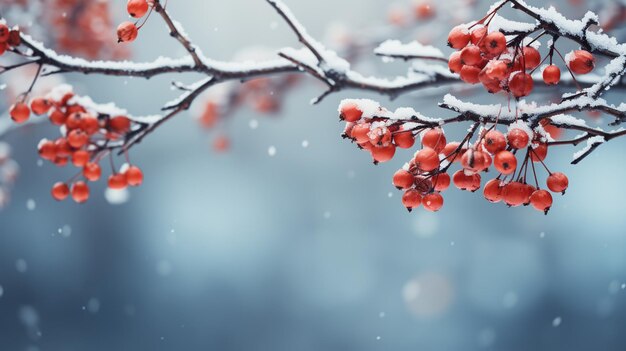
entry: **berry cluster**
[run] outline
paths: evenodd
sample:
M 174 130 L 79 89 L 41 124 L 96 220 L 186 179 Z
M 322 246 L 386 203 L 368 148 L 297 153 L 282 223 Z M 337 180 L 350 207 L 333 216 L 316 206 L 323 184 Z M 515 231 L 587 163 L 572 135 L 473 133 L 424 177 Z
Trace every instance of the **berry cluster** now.
M 340 119 L 346 122 L 346 126 L 342 137 L 350 139 L 357 144 L 359 148 L 370 152 L 375 164 L 391 160 L 394 156 L 397 148 L 411 148 L 415 143 L 414 129 L 405 129 L 401 126 L 394 124 L 389 125 L 384 118 L 375 117 L 369 118 L 363 118 L 363 109 L 355 102 L 347 102 L 340 105 Z
M 52 195 L 55 199 L 61 201 L 71 195 L 74 200 L 79 203 L 85 202 L 89 197 L 89 187 L 86 181 L 95 182 L 101 178 L 102 172 L 100 161 L 108 154 L 111 158 L 112 173 L 108 179 L 108 187 L 117 190 L 124 189 L 128 186 L 139 186 L 143 181 L 143 172 L 136 166 L 130 165 L 127 158 L 127 163 L 117 172 L 113 165 L 112 150 L 106 146 L 110 143 L 125 139 L 133 130 L 133 122 L 126 116 L 113 116 L 103 113 L 99 113 L 81 103 L 81 99 L 77 97 L 68 89 L 60 89 L 44 97 L 37 97 L 30 100 L 30 106 L 23 102 L 19 102 L 13 105 L 10 110 L 11 118 L 17 123 L 22 123 L 29 119 L 31 111 L 37 115 L 47 115 L 51 123 L 60 127 L 62 136 L 54 140 L 41 139 L 38 148 L 40 157 L 60 167 L 70 164 L 82 170 L 67 183 L 59 182 L 53 186 Z M 82 177 L 84 180 L 76 180 Z
M 4 54 L 8 50 L 15 47 L 19 46 L 21 42 L 20 34 L 19 29 L 10 29 L 7 24 L 0 20 L 0 56 Z
M 139 29 L 145 24 L 154 5 L 154 0 L 128 0 L 127 5 L 127 13 L 133 18 L 138 19 L 136 22 L 126 21 L 122 22 L 117 28 L 118 42 L 132 42 L 137 38 Z M 142 24 L 138 26 L 139 19 L 148 15 Z
M 548 55 L 543 58 L 536 47 L 538 37 L 529 41 L 523 36 L 507 36 L 499 31 L 489 31 L 489 24 L 496 14 L 497 8 L 479 21 L 470 25 L 461 25 L 452 29 L 448 36 L 448 45 L 457 50 L 450 55 L 448 63 L 449 68 L 453 73 L 458 73 L 463 81 L 470 84 L 476 84 L 481 83 L 488 92 L 495 93 L 503 90 L 518 98 L 529 95 L 535 86 L 531 74 L 542 65 L 545 60 L 549 58 L 549 64 L 543 68 L 543 79 L 546 85 L 555 85 L 559 83 L 561 78 L 561 69 L 553 63 L 553 57 L 555 52 L 562 58 L 571 74 L 586 74 L 592 71 L 595 65 L 595 59 L 592 54 L 584 50 L 575 50 L 563 57 L 552 41 Z
M 386 117 L 364 117 L 363 111 L 377 111 L 380 116 L 384 116 L 389 113 L 381 108 L 374 109 L 366 104 L 348 100 L 340 106 L 340 118 L 346 122 L 344 137 L 356 142 L 359 147 L 370 152 L 375 163 L 389 161 L 394 157 L 396 147 L 410 148 L 415 144 L 417 135 L 421 137 L 421 148 L 408 163 L 393 175 L 393 186 L 404 191 L 402 202 L 409 211 L 422 205 L 429 211 L 438 211 L 443 205 L 442 192 L 448 189 L 451 184 L 461 190 L 474 192 L 481 188 L 481 175 L 494 168 L 498 175 L 484 185 L 484 195 L 487 200 L 494 203 L 503 201 L 508 206 L 532 205 L 537 210 L 547 213 L 553 202 L 550 192 L 541 188 L 537 179 L 535 164 L 540 164 L 548 173 L 546 185 L 550 191 L 563 193 L 568 187 L 568 179 L 564 174 L 550 171 L 544 162 L 548 152 L 547 134 L 540 125 L 535 132 L 531 131 L 523 121 L 511 123 L 505 133 L 498 130 L 496 124 L 488 128 L 484 126 L 478 130 L 479 124 L 475 124 L 462 142 L 448 141 L 442 128 L 435 123 L 429 124 L 410 122 Z M 460 169 L 450 175 L 449 170 L 454 163 L 460 164 Z M 479 134 L 473 144 L 471 142 L 475 134 Z M 528 180 L 534 179 L 534 185 L 529 184 Z

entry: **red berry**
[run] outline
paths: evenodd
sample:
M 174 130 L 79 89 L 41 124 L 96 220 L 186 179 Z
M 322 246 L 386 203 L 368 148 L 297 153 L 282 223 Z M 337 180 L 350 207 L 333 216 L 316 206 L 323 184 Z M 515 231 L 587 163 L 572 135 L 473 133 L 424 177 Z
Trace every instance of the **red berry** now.
M 541 142 L 536 145 L 536 147 L 532 147 L 530 153 L 530 157 L 533 162 L 538 162 L 542 161 L 546 158 L 548 151 L 548 145 L 545 143 L 541 143 Z
M 483 147 L 490 153 L 494 155 L 500 151 L 504 150 L 507 144 L 506 139 L 503 133 L 497 130 L 491 130 L 484 135 L 483 142 Z
M 40 157 L 44 159 L 49 161 L 53 161 L 56 159 L 57 155 L 57 148 L 54 142 L 44 139 L 39 143 L 38 148 L 38 150 Z
M 363 113 L 358 107 L 355 103 L 347 103 L 342 105 L 340 115 L 340 119 L 341 119 L 347 122 L 355 122 L 361 119 Z
M 149 8 L 148 2 L 145 0 L 129 0 L 127 3 L 127 10 L 130 16 L 135 18 L 139 18 L 142 17 L 148 12 Z
M 83 171 L 83 176 L 88 180 L 94 182 L 100 179 L 101 175 L 101 168 L 98 163 L 90 162 L 84 166 Z
M 393 184 L 396 188 L 401 189 L 407 189 L 413 186 L 414 184 L 414 176 L 410 173 L 404 169 L 400 169 L 394 174 L 393 179 Z
M 36 98 L 32 100 L 30 105 L 32 112 L 38 115 L 42 115 L 46 113 L 47 113 L 51 106 L 50 102 L 46 99 L 42 98 Z
M 117 116 L 112 118 L 108 121 L 107 126 L 109 129 L 111 131 L 119 134 L 123 134 L 127 133 L 130 129 L 131 125 L 131 120 L 124 116 Z
M 541 211 L 547 214 L 548 211 L 552 205 L 553 201 L 551 194 L 545 190 L 536 190 L 531 194 L 530 198 L 530 202 L 533 207 L 539 211 Z
M 507 184 L 503 187 L 502 194 L 503 199 L 507 205 L 514 207 L 520 206 L 526 201 L 527 197 L 527 189 L 526 185 L 519 182 L 512 182 Z
M 61 125 L 65 124 L 67 117 L 68 116 L 58 109 L 55 108 L 50 111 L 49 112 L 49 118 L 52 124 L 60 126 Z
M 479 189 L 481 184 L 481 176 L 478 174 L 468 174 L 463 170 L 458 170 L 453 176 L 453 182 L 456 187 L 461 190 L 465 190 L 473 192 Z
M 448 67 L 452 73 L 460 73 L 463 66 L 463 64 L 461 60 L 461 56 L 460 52 L 456 51 L 451 54 L 448 61 Z
M 539 65 L 541 61 L 541 56 L 538 50 L 532 47 L 528 46 L 527 46 L 523 48 L 523 61 L 525 65 L 525 69 L 528 70 L 532 70 L 539 66 Z
M 30 110 L 28 106 L 24 103 L 20 102 L 15 104 L 10 107 L 9 113 L 13 121 L 17 123 L 23 123 L 27 121 L 30 115 Z
M 448 36 L 448 45 L 453 48 L 459 50 L 465 47 L 469 43 L 470 39 L 470 35 L 467 29 L 462 26 L 458 26 L 453 28 L 450 32 Z
M 415 138 L 411 130 L 404 130 L 403 127 L 399 127 L 401 128 L 397 131 L 393 133 L 393 141 L 396 146 L 402 148 L 410 148 L 414 145 L 415 141 Z
M 565 174 L 558 172 L 554 172 L 556 173 L 551 173 L 547 179 L 547 185 L 549 189 L 553 192 L 564 192 L 568 187 L 569 182 L 567 177 Z
M 69 145 L 77 149 L 82 147 L 87 144 L 89 140 L 89 137 L 84 131 L 77 129 L 70 131 L 67 138 Z
M 469 84 L 476 84 L 480 82 L 479 75 L 480 75 L 481 69 L 477 67 L 466 65 L 464 65 L 461 70 L 460 73 L 460 79 Z
M 497 31 L 488 34 L 483 40 L 483 44 L 485 47 L 487 52 L 493 56 L 497 56 L 506 50 L 506 39 L 503 33 Z
M 508 87 L 511 93 L 517 98 L 527 96 L 532 92 L 534 84 L 533 81 L 532 76 L 529 74 L 519 71 L 520 72 L 515 72 L 509 77 Z
M 436 193 L 430 193 L 423 197 L 422 202 L 423 205 L 425 209 L 432 212 L 436 212 L 440 210 L 442 207 L 444 202 L 443 198 L 441 194 L 434 192 Z
M 108 187 L 112 189 L 118 190 L 125 189 L 128 185 L 126 177 L 122 174 L 121 173 L 117 173 L 109 176 L 108 181 Z
M 502 199 L 502 190 L 503 188 L 499 179 L 492 179 L 485 184 L 484 191 L 483 193 L 485 198 L 490 202 L 495 203 L 499 203 Z
M 417 190 L 413 189 L 406 190 L 402 197 L 402 202 L 409 212 L 413 209 L 419 207 L 420 204 L 422 200 L 422 196 L 421 195 Z
M 77 150 L 79 151 L 75 151 L 72 155 L 72 162 L 74 166 L 79 167 L 83 167 L 89 162 L 91 155 L 88 151 L 84 150 Z
M 583 50 L 576 50 L 566 55 L 566 60 L 571 71 L 576 74 L 586 74 L 590 72 L 594 69 L 595 65 L 595 59 L 593 55 L 587 51 Z
M 89 197 L 89 189 L 88 185 L 84 182 L 82 181 L 78 181 L 73 184 L 71 190 L 71 194 L 74 201 L 78 203 L 83 203 L 87 201 Z
M 481 73 L 484 72 L 484 73 L 488 79 L 500 81 L 504 80 L 508 77 L 510 73 L 509 62 L 508 60 L 491 60 L 486 64 Z
M 358 124 L 354 126 L 351 133 L 353 138 L 360 144 L 365 142 L 369 142 L 369 138 L 368 134 L 370 131 L 370 123 L 361 123 L 363 124 Z
M 54 199 L 58 201 L 62 201 L 66 199 L 69 196 L 70 190 L 66 183 L 58 182 L 54 184 L 52 188 L 51 193 Z
M 434 190 L 439 192 L 444 191 L 450 186 L 451 180 L 450 176 L 446 173 L 439 173 L 432 178 L 432 182 L 434 185 Z
M 527 147 L 529 142 L 529 136 L 526 132 L 519 128 L 514 128 L 508 131 L 507 136 L 508 143 L 512 148 L 517 149 L 521 149 Z
M 94 117 L 90 115 L 84 115 L 81 120 L 80 127 L 85 132 L 90 135 L 95 134 L 100 129 L 100 125 L 97 118 Z
M 140 186 L 143 182 L 143 173 L 139 167 L 135 166 L 130 166 L 125 170 L 124 174 L 126 178 L 128 185 L 133 186 Z
M 463 155 L 461 159 L 461 163 L 464 169 L 473 172 L 479 172 L 483 170 L 489 166 L 490 160 L 487 159 L 487 154 L 481 151 L 479 151 L 472 149 L 468 149 Z
M 7 25 L 3 23 L 0 23 L 0 43 L 5 43 L 8 41 L 10 33 L 10 31 Z
M 72 151 L 71 147 L 65 138 L 58 138 L 55 142 L 57 156 L 62 157 L 67 157 L 71 155 Z
M 494 165 L 497 171 L 505 175 L 511 174 L 515 172 L 517 165 L 517 160 L 515 156 L 512 152 L 505 150 L 495 153 L 494 161 Z
M 475 45 L 470 45 L 462 49 L 460 56 L 461 60 L 464 65 L 475 66 L 479 65 L 483 61 L 481 56 L 479 47 Z
M 134 23 L 126 21 L 120 24 L 117 28 L 118 42 L 130 42 L 134 41 L 137 37 L 138 33 L 138 29 Z
M 441 128 L 433 128 L 435 129 L 430 129 L 423 134 L 422 135 L 422 145 L 432 149 L 439 153 L 443 150 L 447 142 L 444 132 Z
M 371 153 L 375 163 L 384 162 L 386 162 L 392 159 L 395 153 L 396 148 L 394 144 L 390 144 L 386 146 L 377 146 L 373 148 L 372 147 Z
M 560 82 L 561 72 L 558 66 L 554 65 L 548 65 L 543 71 L 543 78 L 544 82 L 548 85 L 555 85 L 559 83 Z
M 472 44 L 477 45 L 480 43 L 487 34 L 487 28 L 483 26 L 482 27 L 478 27 L 474 29 L 471 33 L 470 38 Z
M 439 167 L 440 162 L 439 157 L 437 152 L 430 148 L 424 148 L 419 151 L 415 156 L 414 161 L 415 165 L 421 170 L 427 172 L 433 171 Z

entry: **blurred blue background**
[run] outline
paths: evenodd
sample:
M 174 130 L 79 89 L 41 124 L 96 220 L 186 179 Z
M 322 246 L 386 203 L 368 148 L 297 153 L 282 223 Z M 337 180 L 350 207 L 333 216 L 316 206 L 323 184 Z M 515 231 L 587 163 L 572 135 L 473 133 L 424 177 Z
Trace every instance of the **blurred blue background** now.
M 406 212 L 390 182 L 392 173 L 411 156 L 405 150 L 388 164 L 373 166 L 370 157 L 339 137 L 343 127 L 337 120 L 336 107 L 342 97 L 378 97 L 355 91 L 334 95 L 315 107 L 307 102 L 321 92 L 321 86 L 311 80 L 291 92 L 279 117 L 266 118 L 245 107 L 225 127 L 234 145 L 225 155 L 212 152 L 208 135 L 187 114 L 174 118 L 132 151 L 131 157 L 145 172 L 145 185 L 131 191 L 131 201 L 113 206 L 104 199 L 102 184 L 97 185 L 88 204 L 56 203 L 48 193 L 53 182 L 70 177 L 71 171 L 39 164 L 35 146 L 40 138 L 58 134 L 54 128 L 43 125 L 14 132 L 4 139 L 11 143 L 22 170 L 9 207 L 0 212 L 0 350 L 510 350 L 625 350 L 626 290 L 625 140 L 613 140 L 576 167 L 568 165 L 574 150 L 566 147 L 550 153 L 550 167 L 568 173 L 571 186 L 564 197 L 558 196 L 548 217 L 528 208 L 511 209 L 486 203 L 480 195 L 451 190 L 445 194 L 446 204 L 440 213 Z M 241 48 L 263 44 L 271 48 L 298 44 L 275 13 L 262 0 L 170 0 L 169 9 L 209 57 L 230 60 Z M 102 102 L 113 101 L 136 114 L 151 114 L 178 93 L 169 89 L 172 76 L 149 80 L 69 76 L 77 91 Z M 339 20 L 353 30 L 383 23 L 388 1 L 286 1 L 313 35 L 324 38 L 328 26 Z M 183 54 L 155 15 L 132 48 L 138 61 Z M 412 106 L 432 116 L 446 115 L 436 107 L 445 89 L 390 100 L 379 98 L 387 107 Z M 436 23 L 427 30 L 442 44 L 447 23 Z M 121 19 L 125 1 L 112 1 Z M 484 13 L 489 3 L 481 0 L 476 13 Z M 585 8 L 567 8 L 568 13 L 579 16 Z M 615 101 L 624 95 L 620 91 L 609 97 Z M 405 69 L 401 63 L 384 70 Z M 361 64 L 362 71 L 375 69 Z

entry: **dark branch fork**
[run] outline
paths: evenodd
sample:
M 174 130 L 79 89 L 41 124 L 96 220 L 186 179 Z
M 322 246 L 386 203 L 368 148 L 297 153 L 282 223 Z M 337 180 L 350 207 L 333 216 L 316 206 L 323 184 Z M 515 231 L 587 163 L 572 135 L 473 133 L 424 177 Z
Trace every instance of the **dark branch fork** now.
M 174 73 L 197 73 L 207 76 L 185 90 L 177 100 L 164 106 L 165 115 L 152 123 L 142 123 L 121 143 L 108 146 L 111 150 L 116 149 L 125 152 L 170 119 L 188 109 L 200 94 L 213 86 L 227 81 L 238 80 L 243 81 L 254 78 L 286 73 L 306 73 L 326 84 L 328 89 L 313 102 L 317 103 L 332 93 L 348 89 L 370 91 L 393 98 L 403 94 L 426 88 L 436 87 L 459 82 L 459 77 L 440 68 L 429 71 L 418 71 L 413 74 L 394 81 L 366 78 L 357 72 L 351 70 L 349 64 L 311 37 L 284 4 L 278 0 L 266 0 L 286 22 L 306 49 L 301 50 L 285 49 L 279 52 L 280 57 L 273 61 L 250 64 L 241 64 L 216 61 L 205 57 L 186 35 L 178 23 L 172 19 L 165 7 L 157 0 L 153 10 L 159 14 L 166 24 L 172 36 L 184 47 L 188 55 L 179 59 L 162 58 L 150 63 L 118 62 L 92 62 L 59 55 L 26 35 L 22 35 L 22 43 L 30 50 L 29 54 L 16 52 L 32 60 L 16 65 L 10 69 L 29 64 L 37 64 L 52 69 L 41 73 L 47 75 L 73 72 L 117 76 L 150 78 L 158 75 Z M 574 111 L 601 111 L 615 117 L 614 125 L 626 121 L 626 112 L 607 103 L 600 97 L 606 90 L 617 85 L 622 85 L 622 78 L 626 70 L 626 57 L 624 45 L 615 43 L 611 48 L 599 41 L 609 37 L 590 31 L 589 27 L 597 22 L 589 17 L 581 33 L 571 33 L 559 28 L 553 19 L 545 17 L 520 0 L 502 0 L 532 17 L 538 22 L 533 28 L 522 32 L 504 30 L 505 34 L 524 38 L 540 30 L 547 32 L 556 39 L 563 37 L 574 41 L 584 48 L 614 60 L 622 60 L 620 69 L 615 69 L 593 85 L 574 95 L 564 96 L 561 103 L 526 114 L 522 113 L 518 118 L 535 127 L 544 119 L 557 115 Z M 458 116 L 442 120 L 438 123 L 445 124 L 467 121 L 478 123 L 492 123 L 498 120 L 498 116 L 481 113 L 481 109 L 468 110 L 444 103 L 440 107 L 457 112 Z M 600 134 L 596 131 L 587 131 L 586 135 L 567 142 L 554 142 L 553 145 L 576 144 L 595 136 L 603 136 L 606 141 L 625 134 L 621 132 Z M 405 56 L 381 55 L 405 59 L 417 59 L 446 62 L 445 58 L 418 54 Z M 507 124 L 514 119 L 500 119 L 499 123 Z M 415 123 L 421 121 L 415 117 L 404 121 Z M 433 123 L 423 120 L 425 126 Z

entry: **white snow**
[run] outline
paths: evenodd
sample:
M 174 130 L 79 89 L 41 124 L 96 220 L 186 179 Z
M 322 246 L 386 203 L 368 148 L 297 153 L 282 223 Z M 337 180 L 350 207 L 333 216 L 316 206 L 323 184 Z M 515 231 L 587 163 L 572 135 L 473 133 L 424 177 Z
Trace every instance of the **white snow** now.
M 442 52 L 438 48 L 428 45 L 424 45 L 417 41 L 413 41 L 404 45 L 400 40 L 387 40 L 374 49 L 374 53 L 381 56 L 402 57 L 418 57 L 442 59 L 446 58 Z

